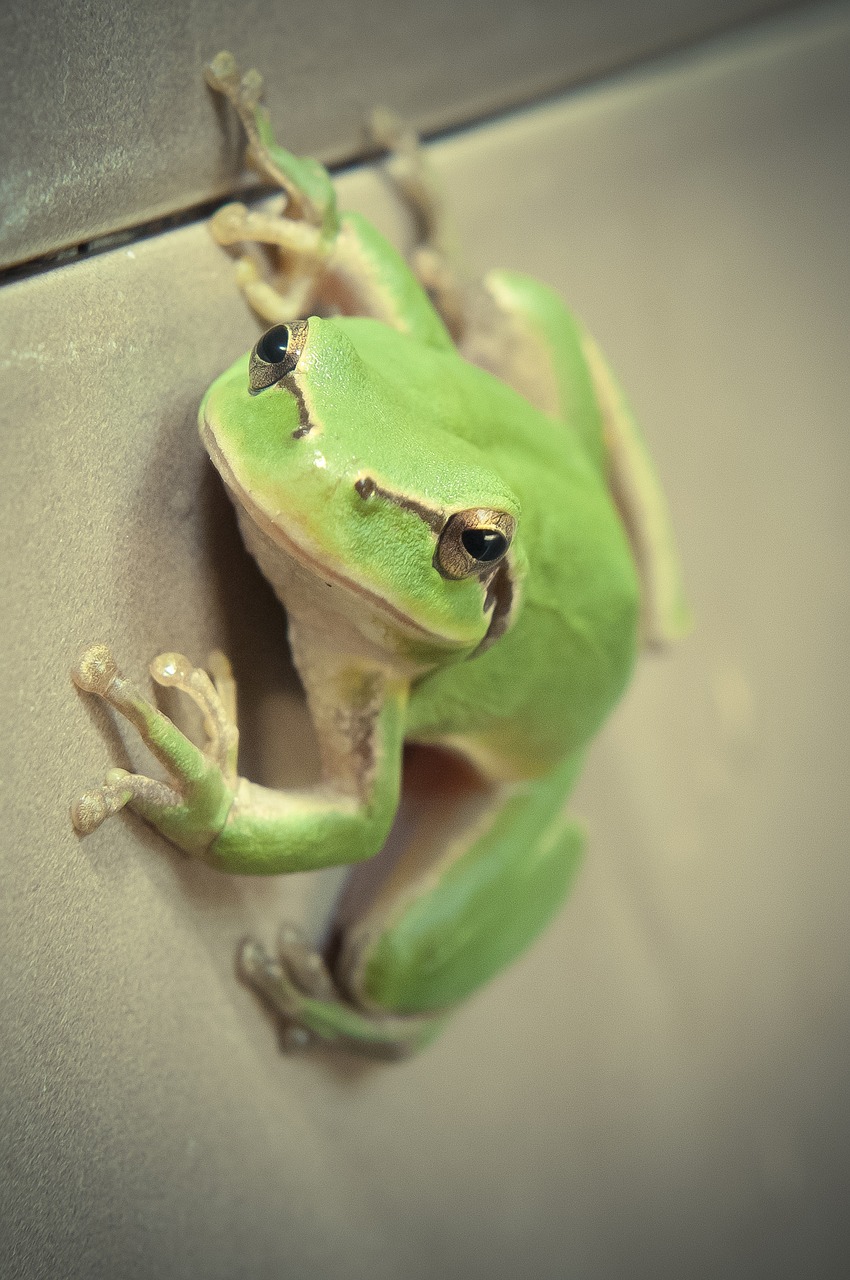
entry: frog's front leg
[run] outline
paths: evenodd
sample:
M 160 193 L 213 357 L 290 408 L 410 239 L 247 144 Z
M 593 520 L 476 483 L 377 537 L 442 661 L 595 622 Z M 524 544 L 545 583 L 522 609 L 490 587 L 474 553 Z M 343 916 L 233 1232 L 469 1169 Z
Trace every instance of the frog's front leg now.
M 314 311 L 371 316 L 428 344 L 445 348 L 452 346 L 450 335 L 424 290 L 399 254 L 367 220 L 353 213 L 338 214 L 332 180 L 323 166 L 310 157 L 296 157 L 275 142 L 267 112 L 259 101 L 263 81 L 254 70 L 241 75 L 230 53 L 219 54 L 207 69 L 207 84 L 225 95 L 237 111 L 248 138 L 248 157 L 259 172 L 284 190 L 287 202 L 282 214 L 247 210 L 244 205 L 227 205 L 212 219 L 211 230 L 218 242 L 237 252 L 238 279 L 252 308 L 268 323 L 285 323 Z M 258 245 L 272 263 L 270 273 L 264 273 Z
M 308 792 L 283 792 L 260 787 L 236 775 L 236 727 L 231 714 L 234 702 L 232 681 L 218 659 L 216 675 L 222 689 L 219 693 L 209 678 L 178 655 L 164 655 L 153 662 L 151 671 L 158 683 L 175 685 L 194 700 L 203 712 L 209 741 L 204 751 L 194 744 L 124 678 L 106 646 L 94 646 L 84 655 L 73 674 L 78 686 L 103 698 L 133 724 L 170 776 L 167 783 L 121 770 L 111 770 L 101 786 L 82 795 L 71 808 L 74 825 L 84 835 L 125 806 L 132 808 L 181 849 L 224 871 L 246 874 L 274 874 L 352 862 L 372 855 L 383 843 L 397 807 L 406 685 L 387 679 L 380 670 L 342 669 L 329 675 L 311 701 L 325 767 L 323 784 Z
M 440 1031 L 453 1007 L 505 966 L 531 942 L 559 907 L 576 871 L 583 842 L 580 830 L 560 813 L 580 763 L 574 757 L 549 779 L 515 788 L 495 788 L 470 802 L 465 797 L 432 805 L 366 914 L 339 934 L 333 968 L 292 929 L 283 930 L 276 958 L 251 938 L 242 946 L 242 975 L 283 1020 L 289 1043 L 296 1047 L 314 1040 L 367 1056 L 399 1058 L 421 1049 Z

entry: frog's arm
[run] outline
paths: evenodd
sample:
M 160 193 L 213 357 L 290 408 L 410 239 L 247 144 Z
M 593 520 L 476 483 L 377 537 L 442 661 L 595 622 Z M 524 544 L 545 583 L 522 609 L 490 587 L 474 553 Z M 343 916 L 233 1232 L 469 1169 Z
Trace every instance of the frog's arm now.
M 297 157 L 276 144 L 266 109 L 260 104 L 263 80 L 255 70 L 241 76 L 231 55 L 223 52 L 207 68 L 207 84 L 227 97 L 238 113 L 249 140 L 248 157 L 262 175 L 285 190 L 287 201 L 283 214 L 250 211 L 242 204 L 225 205 L 211 221 L 211 231 L 221 245 L 239 247 L 238 280 L 250 304 L 267 323 L 285 323 L 321 309 L 374 317 L 430 346 L 452 347 L 450 335 L 419 281 L 394 247 L 365 219 L 356 213 L 338 214 L 331 177 L 320 163 L 309 157 Z M 253 247 L 262 246 L 272 258 L 272 274 L 268 277 Z
M 290 218 L 303 221 L 318 228 L 323 239 L 332 239 L 338 229 L 339 222 L 333 185 L 327 172 L 322 165 L 311 157 L 296 157 L 276 144 L 267 110 L 262 105 L 263 79 L 253 68 L 242 75 L 231 54 L 222 51 L 205 69 L 205 77 L 210 87 L 226 96 L 237 111 L 248 139 L 248 159 L 270 182 L 283 188 L 287 196 L 287 213 Z
M 298 793 L 269 790 L 236 776 L 237 729 L 232 716 L 232 681 L 222 656 L 217 654 L 216 684 L 179 654 L 163 654 L 150 665 L 157 683 L 179 687 L 203 712 L 208 745 L 201 751 L 121 675 L 107 646 L 97 645 L 83 654 L 73 674 L 79 688 L 100 696 L 131 723 L 170 776 L 167 783 L 119 769 L 109 771 L 103 785 L 82 795 L 71 808 L 75 827 L 84 835 L 125 806 L 132 808 L 181 849 L 224 871 L 243 874 L 273 874 L 350 863 L 373 855 L 384 843 L 398 804 L 406 688 L 375 669 L 324 669 L 307 692 L 322 756 L 324 783 L 313 791 Z
M 512 384 L 543 411 L 568 423 L 578 432 L 587 451 L 605 473 L 628 535 L 641 583 L 641 633 L 646 645 L 661 645 L 682 637 L 690 629 L 690 616 L 684 594 L 676 547 L 666 501 L 640 431 L 629 406 L 598 345 L 553 290 L 523 275 L 502 271 L 490 273 L 484 284 L 500 320 L 488 319 L 489 328 L 498 338 L 485 347 L 473 331 L 468 335 L 465 354 Z

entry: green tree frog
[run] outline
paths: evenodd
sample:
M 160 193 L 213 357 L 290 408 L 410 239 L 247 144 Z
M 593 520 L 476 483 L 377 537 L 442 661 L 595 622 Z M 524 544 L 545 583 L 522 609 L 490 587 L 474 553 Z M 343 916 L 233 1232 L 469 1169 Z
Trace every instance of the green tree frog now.
M 126 804 L 185 852 L 224 872 L 268 875 L 361 862 L 382 851 L 399 808 L 403 773 L 424 798 L 372 892 L 334 928 L 323 952 L 287 927 L 273 956 L 251 939 L 241 949 L 241 973 L 283 1018 L 297 1042 L 320 1041 L 374 1056 L 399 1057 L 428 1044 L 457 1005 L 528 946 L 558 908 L 577 869 L 582 833 L 563 811 L 589 742 L 627 684 L 639 644 L 666 642 L 686 630 L 687 617 L 665 503 L 631 413 L 595 342 L 548 287 L 503 270 L 467 285 L 451 266 L 441 208 L 416 139 L 388 114 L 375 115 L 373 134 L 390 153 L 394 183 L 415 217 L 420 236 L 408 262 L 357 213 L 339 213 L 329 175 L 317 161 L 288 154 L 273 138 L 257 72 L 240 75 L 230 54 L 220 54 L 207 69 L 207 83 L 230 100 L 244 123 L 252 165 L 285 192 L 280 214 L 227 205 L 213 218 L 212 233 L 237 255 L 240 286 L 267 328 L 252 351 L 216 380 L 204 396 L 199 415 L 201 437 L 235 505 L 244 539 L 287 610 L 289 642 L 320 747 L 323 781 L 305 793 L 266 789 L 238 776 L 234 681 L 223 655 L 212 656 L 209 675 L 178 654 L 163 654 L 150 665 L 155 681 L 182 689 L 203 711 L 207 742 L 199 748 L 122 676 L 105 645 L 89 647 L 73 673 L 78 687 L 101 697 L 133 724 L 166 771 L 167 782 L 116 769 L 73 804 L 73 824 L 86 834 Z

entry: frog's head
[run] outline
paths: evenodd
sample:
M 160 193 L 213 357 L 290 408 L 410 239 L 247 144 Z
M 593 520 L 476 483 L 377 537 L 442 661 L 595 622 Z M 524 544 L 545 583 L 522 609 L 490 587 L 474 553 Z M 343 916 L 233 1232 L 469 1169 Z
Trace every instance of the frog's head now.
M 317 596 L 359 618 L 372 637 L 379 633 L 383 648 L 430 664 L 472 652 L 496 638 L 508 625 L 515 601 L 519 550 L 513 542 L 520 510 L 516 497 L 481 455 L 454 430 L 453 416 L 464 408 L 452 395 L 452 368 L 463 363 L 452 353 L 435 354 L 373 320 L 312 319 L 289 326 L 277 325 L 260 339 L 250 356 L 240 360 L 210 387 L 200 409 L 200 426 L 205 445 L 230 490 L 246 531 L 257 528 L 265 552 L 261 555 L 251 534 L 246 538 L 289 606 L 289 600 L 269 556 L 296 563 L 315 578 Z M 438 360 L 432 395 L 423 395 L 423 364 Z M 322 584 L 342 589 L 330 595 Z

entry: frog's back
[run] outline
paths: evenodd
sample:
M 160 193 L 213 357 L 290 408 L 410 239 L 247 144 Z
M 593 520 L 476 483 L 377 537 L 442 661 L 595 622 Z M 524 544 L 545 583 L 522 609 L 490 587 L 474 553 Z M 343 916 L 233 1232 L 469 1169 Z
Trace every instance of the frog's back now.
M 603 422 L 594 377 L 587 358 L 587 332 L 555 291 L 529 276 L 501 270 L 491 272 L 474 292 L 469 325 L 460 346 L 465 359 L 512 386 L 527 401 L 551 418 L 570 424 L 586 451 L 601 471 L 605 464 Z
M 381 347 L 386 377 L 400 380 L 412 411 L 434 433 L 451 433 L 479 452 L 483 464 L 499 474 L 519 500 L 521 514 L 512 556 L 517 601 L 508 631 L 478 656 L 427 675 L 413 690 L 409 711 L 409 737 L 459 747 L 491 771 L 506 776 L 535 776 L 585 745 L 620 694 L 630 674 L 637 646 L 638 583 L 624 528 L 610 496 L 598 450 L 589 445 L 599 433 L 598 417 L 592 395 L 576 399 L 572 421 L 557 420 L 541 412 L 496 378 L 449 353 L 414 350 L 394 360 L 395 336 Z
M 541 404 L 516 390 L 511 370 L 472 363 L 455 351 L 431 348 L 374 320 L 361 317 L 338 318 L 336 322 L 348 334 L 361 357 L 385 382 L 388 397 L 404 409 L 405 417 L 420 424 L 423 433 L 455 436 L 482 450 L 507 481 L 516 470 L 560 473 L 570 458 L 581 455 L 600 477 L 605 471 L 602 419 L 583 349 L 581 328 L 561 303 L 560 312 L 553 311 L 552 323 L 558 320 L 558 358 L 545 377 L 560 390 L 545 392 Z M 540 286 L 542 298 L 548 301 L 551 295 Z
M 465 662 L 433 672 L 414 689 L 408 718 L 411 737 L 457 746 L 499 776 L 534 776 L 547 772 L 559 760 L 584 747 L 620 695 L 630 675 L 637 647 L 639 595 L 636 571 L 621 522 L 600 476 L 582 453 L 574 451 L 558 470 L 518 464 L 505 473 L 523 509 L 517 535 L 516 560 L 525 562 L 516 586 L 518 601 L 511 627 L 489 648 Z

